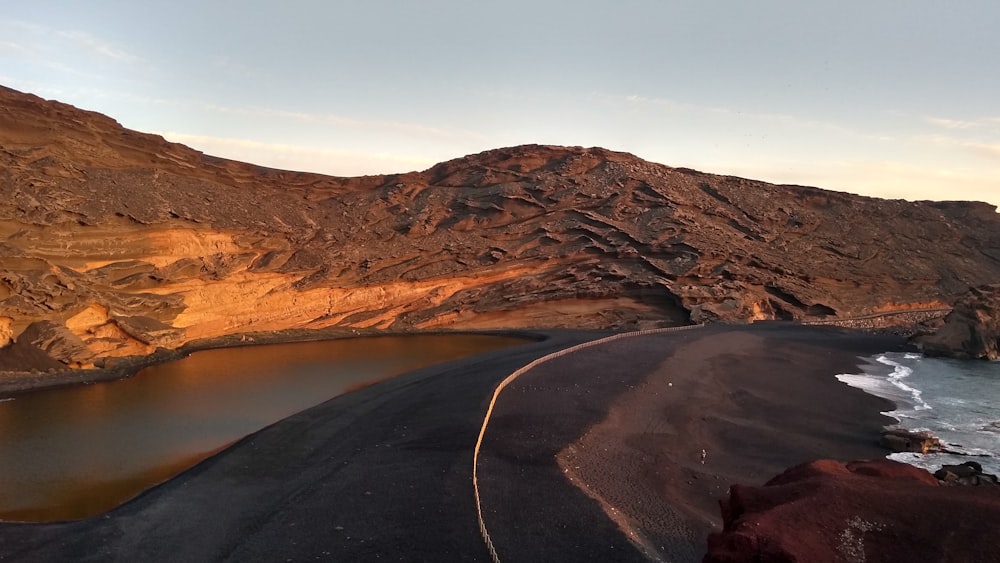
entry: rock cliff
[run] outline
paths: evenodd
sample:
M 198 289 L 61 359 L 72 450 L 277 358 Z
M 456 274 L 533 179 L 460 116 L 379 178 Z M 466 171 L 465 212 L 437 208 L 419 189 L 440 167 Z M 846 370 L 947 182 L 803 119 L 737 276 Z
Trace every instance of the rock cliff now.
M 961 359 L 969 359 L 1000 360 L 1000 283 L 973 288 L 957 302 L 952 312 L 947 315 L 942 326 L 934 334 L 918 336 L 915 340 L 922 350 L 929 355 L 954 357 Z
M 970 286 L 1000 279 L 1000 215 L 985 203 L 888 201 L 799 186 L 786 186 L 654 164 L 624 153 L 597 148 L 524 146 L 494 150 L 442 163 L 420 173 L 351 178 L 283 171 L 215 158 L 152 135 L 127 130 L 108 117 L 0 87 L 0 346 L 13 342 L 36 349 L 66 365 L 85 368 L 108 357 L 146 354 L 193 340 L 247 332 L 334 327 L 390 329 L 537 327 L 641 327 L 716 320 L 827 319 L 948 306 Z

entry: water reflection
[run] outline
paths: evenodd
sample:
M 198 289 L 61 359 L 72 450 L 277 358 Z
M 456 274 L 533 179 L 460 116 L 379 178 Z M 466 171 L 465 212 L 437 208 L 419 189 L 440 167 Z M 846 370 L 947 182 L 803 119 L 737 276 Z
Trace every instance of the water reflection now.
M 127 380 L 35 392 L 0 404 L 0 520 L 49 521 L 79 518 L 101 513 L 192 465 L 238 439 L 290 415 L 367 383 L 440 362 L 524 342 L 520 339 L 477 335 L 429 335 L 396 337 L 389 336 L 201 351 L 184 359 L 147 368 Z

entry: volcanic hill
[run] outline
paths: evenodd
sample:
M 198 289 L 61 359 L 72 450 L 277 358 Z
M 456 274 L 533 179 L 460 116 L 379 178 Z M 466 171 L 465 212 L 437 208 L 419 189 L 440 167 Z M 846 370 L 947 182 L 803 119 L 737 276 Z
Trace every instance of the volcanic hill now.
M 278 170 L 212 157 L 156 136 L 128 130 L 106 116 L 0 87 L 0 370 L 93 366 L 110 357 L 138 355 L 200 339 L 252 332 L 335 327 L 397 330 L 520 327 L 647 327 L 716 320 L 833 319 L 888 311 L 946 307 L 970 287 L 1000 279 L 1000 214 L 984 203 L 883 200 L 799 186 L 779 185 L 661 165 L 600 148 L 525 146 L 493 150 L 445 162 L 419 173 L 346 178 Z

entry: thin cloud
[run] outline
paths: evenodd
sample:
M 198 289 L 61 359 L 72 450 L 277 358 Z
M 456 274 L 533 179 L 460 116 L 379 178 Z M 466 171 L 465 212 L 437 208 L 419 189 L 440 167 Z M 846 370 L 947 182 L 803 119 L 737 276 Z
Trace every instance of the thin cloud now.
M 958 138 L 945 135 L 924 135 L 917 137 L 917 140 L 941 146 L 961 149 L 976 155 L 992 159 L 996 159 L 1000 158 L 1000 144 Z
M 35 81 L 22 79 L 8 75 L 0 75 L 0 84 L 19 91 L 33 94 L 40 97 L 54 99 L 64 98 L 67 94 L 65 90 L 51 86 L 51 85 Z
M 1000 159 L 1000 144 L 977 143 L 969 143 L 965 143 L 961 146 L 977 154 L 993 159 Z
M 16 20 L 0 19 L 0 33 L 6 37 L 0 41 L 0 55 L 21 60 L 36 61 L 41 58 L 38 41 L 31 38 L 44 37 L 45 29 L 39 26 Z
M 53 54 L 59 52 L 59 47 L 67 46 L 76 51 L 82 51 L 121 63 L 132 63 L 140 60 L 140 58 L 115 44 L 85 31 L 72 29 L 56 29 L 35 23 L 0 18 L 0 29 L 6 37 L 0 44 L 0 52 L 10 56 L 35 61 L 51 58 Z
M 16 42 L 4 40 L 0 40 L 0 55 L 27 59 L 35 56 L 36 54 L 33 50 L 26 46 Z
M 118 47 L 110 43 L 85 32 L 76 30 L 59 31 L 58 35 L 72 42 L 77 45 L 101 56 L 121 62 L 128 63 L 138 61 L 139 57 L 129 53 Z
M 222 72 L 232 77 L 242 80 L 258 80 L 264 81 L 272 79 L 267 74 L 260 69 L 237 62 L 227 55 L 218 55 L 211 58 L 211 64 Z
M 929 124 L 948 129 L 970 129 L 979 127 L 983 124 L 977 122 L 937 117 L 927 117 L 923 120 Z
M 0 25 L 15 29 L 19 29 L 35 33 L 42 33 L 51 32 L 51 29 L 45 27 L 37 24 L 20 20 L 8 19 L 0 19 Z
M 259 107 L 252 107 L 230 106 L 211 104 L 203 104 L 203 108 L 219 113 L 234 114 L 252 117 L 273 117 L 298 121 L 306 123 L 326 125 L 358 130 L 372 130 L 406 135 L 416 137 L 461 140 L 474 140 L 481 141 L 487 139 L 486 135 L 472 131 L 443 129 L 419 124 L 391 121 L 369 120 L 361 120 L 335 114 L 331 114 L 299 112 Z
M 995 177 L 980 171 L 948 166 L 921 165 L 891 160 L 837 160 L 787 161 L 776 160 L 750 164 L 716 165 L 714 171 L 746 177 L 763 179 L 770 182 L 805 185 L 878 197 L 916 200 L 941 199 L 942 188 L 946 188 L 948 198 L 987 202 L 1000 207 Z
M 619 103 L 623 102 L 633 105 L 642 105 L 666 108 L 676 111 L 694 112 L 709 115 L 718 115 L 733 119 L 748 119 L 825 130 L 837 133 L 882 141 L 892 140 L 890 136 L 865 134 L 834 123 L 812 119 L 805 119 L 799 116 L 788 114 L 744 111 L 736 108 L 721 106 L 709 106 L 662 98 L 648 97 L 635 94 L 622 96 L 611 96 L 601 95 L 597 97 L 613 102 Z
M 182 143 L 209 154 L 276 168 L 345 176 L 394 173 L 425 169 L 436 163 L 434 159 L 413 155 L 371 152 L 349 151 L 317 147 L 260 142 L 254 140 L 195 135 L 168 131 L 158 133 L 169 141 Z

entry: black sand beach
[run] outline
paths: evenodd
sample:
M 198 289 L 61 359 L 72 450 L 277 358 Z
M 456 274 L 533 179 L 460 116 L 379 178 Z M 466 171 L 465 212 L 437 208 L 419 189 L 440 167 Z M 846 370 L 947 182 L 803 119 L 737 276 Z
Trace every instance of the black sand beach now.
M 578 560 L 644 560 L 659 553 L 674 561 L 698 560 L 707 535 L 720 521 L 716 503 L 731 482 L 759 484 L 792 464 L 818 457 L 850 459 L 882 456 L 875 443 L 887 403 L 838 382 L 832 374 L 856 369 L 857 357 L 896 348 L 903 342 L 835 329 L 768 324 L 743 327 L 722 326 L 619 340 L 546 363 L 514 382 L 501 396 L 483 446 L 480 479 L 486 521 L 503 561 Z M 536 358 L 603 335 L 591 332 L 552 331 L 548 340 L 424 369 L 337 398 L 271 426 L 103 516 L 66 524 L 0 524 L 0 559 L 14 561 L 300 561 L 307 560 L 382 561 L 486 561 L 489 557 L 479 535 L 471 484 L 471 456 L 488 400 L 499 380 Z M 629 542 L 627 532 L 648 546 L 645 553 Z
M 502 560 L 531 561 L 554 560 L 579 561 L 634 560 L 701 561 L 707 534 L 721 527 L 718 503 L 733 482 L 761 484 L 792 465 L 817 458 L 868 459 L 886 455 L 877 445 L 881 427 L 892 420 L 878 413 L 892 407 L 888 402 L 842 384 L 832 375 L 857 370 L 857 357 L 900 347 L 898 339 L 866 336 L 838 329 L 801 327 L 776 323 L 738 327 L 716 326 L 682 332 L 625 338 L 545 363 L 510 384 L 498 402 L 481 454 L 480 485 L 487 525 Z M 644 548 L 637 550 L 624 541 L 626 534 Z

